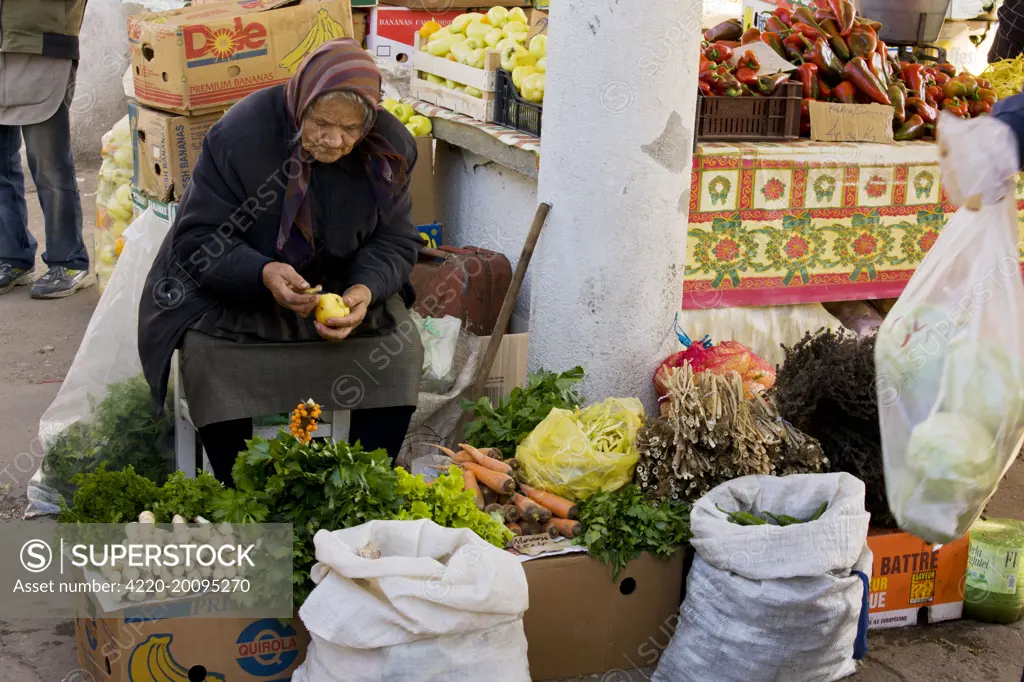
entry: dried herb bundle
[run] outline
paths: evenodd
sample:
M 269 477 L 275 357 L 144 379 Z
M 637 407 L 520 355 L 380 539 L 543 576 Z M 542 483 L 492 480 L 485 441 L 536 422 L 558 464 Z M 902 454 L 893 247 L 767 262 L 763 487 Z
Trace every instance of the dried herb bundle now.
M 793 347 L 784 347 L 786 358 L 777 375 L 777 382 L 770 394 L 783 418 L 819 441 L 832 464 L 832 471 L 844 471 L 859 477 L 866 485 L 865 507 L 872 516 L 872 525 L 896 528 L 886 498 L 877 400 L 875 384 L 875 336 L 859 337 L 847 333 L 822 330 L 813 335 L 809 333 Z
M 668 394 L 662 408 L 662 419 L 649 420 L 638 436 L 638 448 L 641 454 L 637 475 L 641 490 L 657 499 L 695 500 L 720 483 L 745 475 L 806 473 L 821 472 L 827 465 L 819 444 L 783 421 L 773 406 L 761 396 L 743 399 L 743 380 L 734 372 L 718 375 L 708 372 L 694 372 L 689 363 L 672 370 L 667 380 Z

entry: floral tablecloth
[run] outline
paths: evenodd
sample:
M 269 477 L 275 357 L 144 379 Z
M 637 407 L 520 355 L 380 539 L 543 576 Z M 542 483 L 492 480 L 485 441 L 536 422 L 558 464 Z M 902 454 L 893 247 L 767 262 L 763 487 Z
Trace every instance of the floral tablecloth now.
M 693 161 L 683 308 L 772 305 L 897 297 L 953 212 L 941 187 L 937 145 L 925 142 L 886 144 L 837 144 L 802 141 L 794 143 L 702 144 Z M 1019 206 L 1024 209 L 1024 182 L 1018 181 Z

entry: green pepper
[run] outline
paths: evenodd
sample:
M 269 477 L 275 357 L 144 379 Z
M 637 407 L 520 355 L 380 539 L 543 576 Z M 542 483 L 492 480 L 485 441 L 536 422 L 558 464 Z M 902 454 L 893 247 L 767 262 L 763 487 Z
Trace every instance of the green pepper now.
M 883 88 L 888 88 L 889 82 L 884 65 L 885 63 L 881 56 L 876 52 L 870 56 L 870 59 L 865 58 L 872 72 L 879 81 Z
M 814 13 L 810 8 L 804 7 L 800 7 L 793 9 L 791 14 L 793 22 L 800 22 L 805 24 L 824 33 L 820 25 L 816 19 Z
M 848 45 L 845 40 L 840 34 L 840 30 L 834 19 L 827 19 L 820 24 L 823 30 L 829 38 L 829 43 L 836 55 L 838 57 L 844 61 L 848 60 L 851 56 Z
M 976 100 L 978 97 L 979 87 L 975 78 L 967 72 L 964 72 L 955 77 L 955 81 L 964 85 L 965 89 L 965 99 Z
M 773 95 L 781 85 L 789 81 L 789 74 L 783 72 L 779 72 L 771 75 L 762 75 L 757 78 L 757 89 L 764 95 Z
M 900 87 L 900 84 L 894 83 L 888 86 L 887 92 L 893 104 L 895 119 L 897 122 L 902 124 L 906 119 L 906 91 Z
M 774 17 L 769 17 L 765 23 L 764 31 L 782 34 L 787 32 L 790 27 L 782 22 L 781 20 L 773 16 Z
M 768 525 L 768 522 L 748 512 L 739 511 L 733 512 L 728 512 L 720 507 L 716 507 L 720 511 L 728 516 L 730 521 L 739 525 L 745 526 L 760 525 Z
M 864 94 L 873 101 L 880 104 L 893 105 L 889 95 L 872 72 L 864 58 L 858 56 L 851 59 L 842 70 L 842 77 L 854 84 L 860 92 Z
M 881 32 L 883 28 L 883 24 L 877 21 L 873 20 L 867 19 L 861 16 L 856 16 L 854 22 L 858 24 L 872 28 L 875 31 L 876 35 Z
M 872 28 L 859 25 L 854 27 L 850 33 L 845 37 L 852 57 L 857 56 L 869 59 L 871 54 L 876 53 L 878 38 L 875 32 Z
M 947 98 L 963 98 L 967 96 L 967 88 L 965 84 L 956 80 L 948 80 L 942 87 L 944 96 Z
M 805 521 L 786 515 L 776 515 L 766 511 L 764 514 L 776 522 L 780 527 L 784 527 L 792 525 L 804 524 Z
M 825 512 L 828 508 L 828 501 L 822 503 L 822 504 L 816 511 L 808 520 L 808 522 L 814 521 L 820 519 Z
M 803 55 L 803 59 L 818 66 L 819 73 L 824 77 L 834 81 L 840 78 L 843 66 L 827 42 L 824 38 L 819 38 L 813 42 L 807 41 L 808 46 Z
M 994 105 L 998 100 L 998 96 L 992 89 L 980 88 L 979 93 L 980 101 L 986 102 Z

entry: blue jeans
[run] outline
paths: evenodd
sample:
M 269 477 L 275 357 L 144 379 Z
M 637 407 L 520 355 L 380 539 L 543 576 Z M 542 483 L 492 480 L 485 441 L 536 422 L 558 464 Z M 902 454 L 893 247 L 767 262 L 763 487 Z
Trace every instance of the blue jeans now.
M 46 246 L 42 259 L 49 266 L 62 266 L 77 270 L 88 270 L 89 261 L 82 231 L 82 211 L 71 148 L 69 113 L 70 93 L 53 116 L 41 123 L 22 126 L 0 126 L 0 260 L 18 268 L 29 269 L 35 264 L 37 242 L 28 229 L 24 182 L 20 156 L 21 138 L 24 137 L 28 161 L 44 217 Z

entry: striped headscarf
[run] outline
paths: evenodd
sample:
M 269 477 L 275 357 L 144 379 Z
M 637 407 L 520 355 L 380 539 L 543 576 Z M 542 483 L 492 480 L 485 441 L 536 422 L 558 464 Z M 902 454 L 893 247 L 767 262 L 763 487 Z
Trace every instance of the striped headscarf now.
M 352 91 L 364 97 L 375 110 L 379 110 L 381 92 L 381 75 L 371 56 L 352 38 L 339 38 L 324 43 L 307 57 L 285 86 L 286 104 L 290 120 L 296 131 L 301 129 L 303 117 L 312 103 L 320 96 L 333 91 Z M 292 154 L 290 165 L 300 171 L 289 175 L 276 249 L 283 260 L 297 268 L 307 264 L 314 256 L 312 207 L 308 195 L 313 158 L 298 143 Z M 352 153 L 362 155 L 378 203 L 389 200 L 393 188 L 403 186 L 407 172 L 406 161 L 377 128 L 376 121 L 367 136 L 360 141 Z

